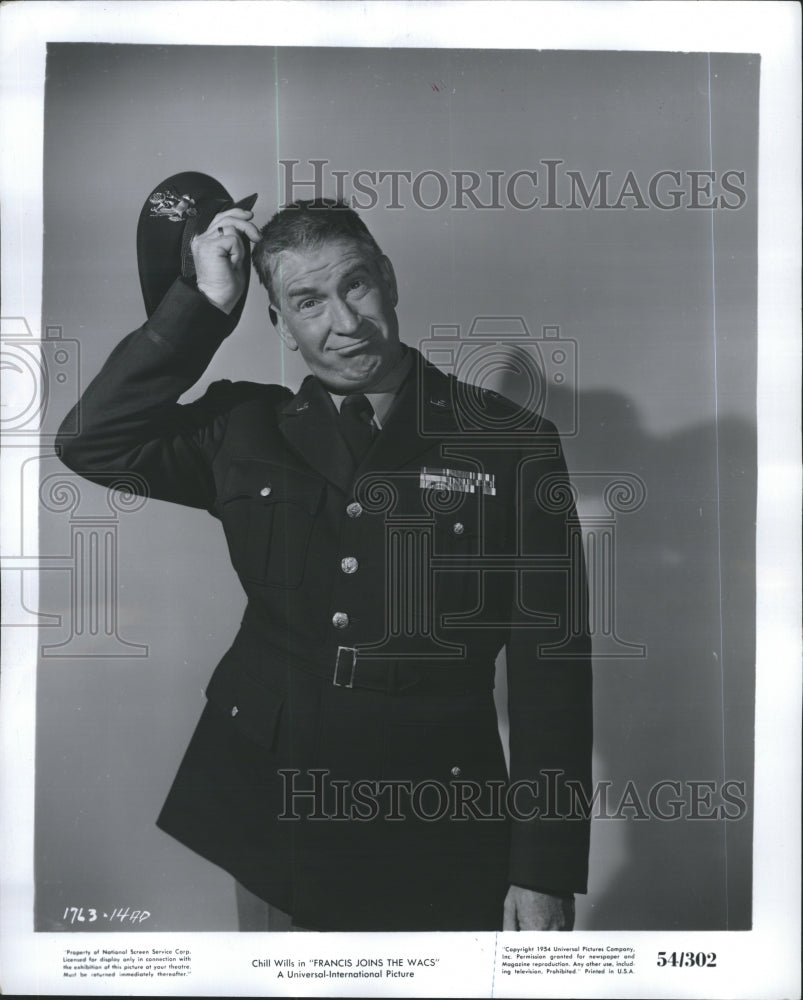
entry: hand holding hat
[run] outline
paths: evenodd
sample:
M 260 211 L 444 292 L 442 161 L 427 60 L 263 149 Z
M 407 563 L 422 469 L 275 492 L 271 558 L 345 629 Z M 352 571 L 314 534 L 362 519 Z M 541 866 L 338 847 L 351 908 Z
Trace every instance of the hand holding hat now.
M 256 242 L 260 235 L 257 226 L 252 222 L 253 212 L 236 207 L 215 215 L 206 231 L 192 238 L 190 245 L 195 265 L 197 286 L 207 299 L 227 314 L 231 312 L 245 290 L 250 258 L 247 241 Z

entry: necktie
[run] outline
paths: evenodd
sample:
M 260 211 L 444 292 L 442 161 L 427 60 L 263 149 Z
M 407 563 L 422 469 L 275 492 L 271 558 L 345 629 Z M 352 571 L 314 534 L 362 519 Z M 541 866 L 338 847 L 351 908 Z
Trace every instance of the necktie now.
M 364 394 L 353 394 L 345 397 L 342 402 L 340 410 L 339 421 L 340 429 L 357 467 L 370 449 L 374 434 L 372 421 L 374 413 L 373 408 Z

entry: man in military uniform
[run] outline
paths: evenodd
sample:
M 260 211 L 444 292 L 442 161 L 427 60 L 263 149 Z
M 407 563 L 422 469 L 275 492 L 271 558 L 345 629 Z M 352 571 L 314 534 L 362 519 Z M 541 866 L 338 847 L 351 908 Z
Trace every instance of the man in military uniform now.
M 570 809 L 572 787 L 588 795 L 590 781 L 591 693 L 582 558 L 559 439 L 552 425 L 495 394 L 475 390 L 433 367 L 399 337 L 394 269 L 356 213 L 343 204 L 317 201 L 290 204 L 259 231 L 248 208 L 227 207 L 191 239 L 194 277 L 177 277 L 143 326 L 120 343 L 81 399 L 81 436 L 59 440 L 63 461 L 89 479 L 135 471 L 154 498 L 207 509 L 223 523 L 232 562 L 249 600 L 240 631 L 210 680 L 204 711 L 158 821 L 161 828 L 233 875 L 245 888 L 305 928 L 327 930 L 571 929 L 574 892 L 586 890 L 589 824 Z M 217 382 L 195 403 L 176 402 L 199 378 L 238 317 L 247 285 L 249 243 L 274 325 L 288 350 L 299 351 L 311 372 L 295 394 L 281 385 Z M 506 647 L 509 691 L 510 771 L 506 768 L 493 699 L 494 659 Z

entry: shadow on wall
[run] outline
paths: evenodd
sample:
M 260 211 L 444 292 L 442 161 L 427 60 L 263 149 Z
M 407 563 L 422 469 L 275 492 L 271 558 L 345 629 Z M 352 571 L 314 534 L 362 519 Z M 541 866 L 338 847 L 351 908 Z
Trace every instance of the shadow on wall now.
M 592 609 L 597 608 L 594 630 L 595 698 L 595 784 L 604 800 L 594 807 L 589 895 L 578 898 L 577 929 L 748 929 L 751 925 L 752 861 L 752 797 L 755 672 L 754 667 L 756 428 L 742 420 L 727 417 L 664 436 L 652 436 L 643 429 L 634 405 L 618 391 L 590 391 L 569 400 L 569 391 L 551 386 L 545 414 L 566 415 L 574 405 L 579 433 L 565 435 L 563 444 L 587 541 L 592 532 L 599 541 L 606 516 L 613 521 L 611 560 L 597 559 L 589 574 Z M 646 497 L 639 509 L 611 516 L 600 500 L 600 484 L 635 476 L 645 485 Z M 518 402 L 516 380 L 509 379 L 493 387 Z M 746 805 L 730 805 L 722 799 L 723 783 L 730 781 L 725 791 Z M 602 595 L 611 601 L 605 614 Z

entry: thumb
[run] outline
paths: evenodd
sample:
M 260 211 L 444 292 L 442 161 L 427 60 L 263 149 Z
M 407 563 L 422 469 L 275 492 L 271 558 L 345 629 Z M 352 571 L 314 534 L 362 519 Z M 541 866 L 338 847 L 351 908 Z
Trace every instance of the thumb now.
M 505 899 L 503 909 L 503 930 L 517 930 L 518 926 L 515 903 L 510 890 Z
M 228 256 L 231 262 L 234 267 L 239 267 L 242 263 L 246 256 L 242 238 L 235 233 L 229 238 L 229 242 L 221 241 L 224 254 Z

